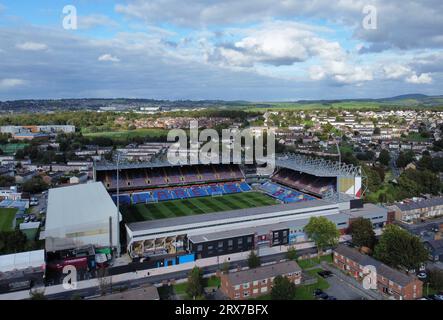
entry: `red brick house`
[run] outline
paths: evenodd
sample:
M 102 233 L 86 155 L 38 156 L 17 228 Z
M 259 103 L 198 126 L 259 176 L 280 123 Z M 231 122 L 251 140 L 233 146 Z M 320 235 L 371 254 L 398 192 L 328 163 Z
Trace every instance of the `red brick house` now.
M 302 270 L 295 261 L 288 261 L 260 267 L 221 275 L 221 292 L 229 298 L 233 300 L 238 300 L 251 298 L 270 293 L 274 278 L 279 275 L 288 277 L 294 284 L 300 284 Z
M 366 266 L 374 266 L 377 273 L 377 289 L 383 294 L 397 300 L 412 300 L 422 298 L 423 283 L 414 276 L 402 272 L 392 268 L 376 260 L 369 256 L 365 255 L 354 249 L 345 245 L 339 245 L 334 251 L 333 259 L 335 266 L 347 273 L 362 283 L 364 276 L 363 269 Z

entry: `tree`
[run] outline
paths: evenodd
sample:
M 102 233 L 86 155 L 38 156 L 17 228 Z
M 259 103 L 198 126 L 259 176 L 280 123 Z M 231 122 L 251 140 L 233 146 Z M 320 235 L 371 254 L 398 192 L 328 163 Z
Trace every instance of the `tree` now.
M 15 179 L 14 177 L 6 176 L 0 176 L 0 187 L 9 187 L 14 185 L 15 183 Z
M 106 295 L 107 291 L 111 288 L 111 278 L 109 277 L 108 270 L 105 268 L 99 268 L 97 271 L 97 275 L 99 286 L 99 290 L 100 288 L 101 295 Z
M 319 253 L 323 250 L 322 249 L 328 246 L 335 246 L 338 242 L 340 234 L 335 224 L 331 221 L 325 217 L 321 216 L 319 217 L 311 217 L 308 223 L 305 227 L 304 230 L 307 235 L 311 240 L 315 242 Z
M 391 159 L 391 157 L 389 151 L 386 149 L 382 149 L 379 155 L 378 161 L 383 165 L 388 166 Z
M 400 152 L 400 153 L 396 161 L 397 166 L 401 168 L 405 168 L 407 165 L 415 160 L 415 155 L 413 151 L 409 150 L 405 152 Z
M 44 293 L 44 289 L 42 290 L 36 290 L 38 289 L 32 290 L 31 288 L 29 295 L 30 293 L 30 299 L 33 300 L 45 300 L 47 299 Z
M 48 189 L 49 186 L 43 181 L 42 177 L 38 176 L 36 176 L 27 181 L 23 184 L 23 191 L 31 193 L 38 193 Z
M 224 262 L 221 269 L 222 273 L 227 274 L 228 274 L 230 269 L 230 265 L 228 261 L 224 261 Z
M 295 260 L 297 257 L 297 253 L 295 248 L 294 247 L 290 247 L 287 251 L 286 256 L 287 259 L 290 260 Z
M 8 231 L 0 232 L 0 254 L 10 254 L 25 251 L 26 247 L 27 240 L 26 236 L 22 231 L 18 230 Z
M 430 270 L 428 273 L 428 280 L 432 288 L 438 291 L 442 291 L 443 289 L 443 270 L 435 268 L 435 269 Z
M 374 257 L 379 260 L 395 268 L 404 268 L 408 270 L 417 270 L 423 263 L 427 261 L 428 253 L 423 244 L 418 237 L 411 234 L 407 231 L 396 225 L 390 224 L 384 230 L 374 250 Z
M 378 127 L 375 127 L 373 131 L 373 134 L 378 135 L 380 135 L 381 131 L 382 130 Z
M 295 284 L 289 280 L 289 278 L 279 275 L 274 278 L 273 285 L 271 291 L 271 299 L 274 300 L 291 300 L 294 298 L 296 289 Z
M 188 282 L 186 290 L 186 293 L 195 300 L 198 297 L 203 294 L 203 287 L 202 283 L 203 281 L 202 274 L 201 270 L 197 267 L 194 267 L 190 272 L 188 276 Z
M 261 264 L 260 257 L 252 250 L 249 255 L 248 258 L 248 265 L 250 269 L 256 268 L 260 266 Z
M 373 229 L 372 224 L 370 220 L 362 217 L 359 217 L 351 222 L 349 228 L 349 233 L 352 237 L 352 241 L 355 245 L 360 247 L 364 246 L 373 249 L 376 240 L 375 233 Z

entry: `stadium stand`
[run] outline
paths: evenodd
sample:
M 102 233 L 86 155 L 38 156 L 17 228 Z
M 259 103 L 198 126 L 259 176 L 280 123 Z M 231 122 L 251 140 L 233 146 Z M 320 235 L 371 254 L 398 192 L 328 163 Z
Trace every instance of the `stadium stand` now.
M 301 191 L 319 196 L 321 196 L 326 192 L 332 189 L 335 189 L 336 183 L 336 178 L 330 177 L 318 177 L 304 173 L 296 172 L 290 169 L 282 168 L 277 171 L 271 178 L 272 181 L 276 182 L 289 187 L 294 188 Z
M 271 196 L 282 201 L 286 203 L 297 203 L 295 202 L 314 200 L 315 198 L 311 196 L 287 188 L 271 182 L 266 182 L 260 186 L 261 191 L 262 190 Z
M 240 180 L 245 178 L 239 166 L 222 164 L 205 165 L 178 166 L 161 166 L 157 167 L 121 168 L 119 179 L 119 188 L 127 190 L 131 190 L 141 189 L 147 187 L 157 187 L 183 185 L 194 183 Z M 117 189 L 117 175 L 115 169 L 103 169 L 96 172 L 96 180 L 102 182 L 107 189 Z
M 245 182 L 240 182 L 234 183 L 222 183 L 206 185 L 177 187 L 163 188 L 151 190 L 144 192 L 138 192 L 131 195 L 125 194 L 120 195 L 120 204 L 126 205 L 159 201 L 174 200 L 215 195 L 230 194 L 234 193 L 247 192 L 253 189 Z M 113 195 L 112 197 L 115 203 L 117 196 Z

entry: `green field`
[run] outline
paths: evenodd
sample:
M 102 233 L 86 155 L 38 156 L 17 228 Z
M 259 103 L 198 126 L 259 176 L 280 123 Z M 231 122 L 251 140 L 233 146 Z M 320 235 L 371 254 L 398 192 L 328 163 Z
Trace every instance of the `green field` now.
M 17 209 L 13 208 L 1 208 L 0 211 L 0 232 L 3 231 L 11 231 L 12 229 L 13 223 L 13 219 L 15 219 L 15 215 L 17 211 Z
M 122 140 L 137 137 L 151 137 L 156 138 L 163 137 L 167 136 L 168 130 L 162 129 L 138 129 L 134 130 L 128 130 L 114 131 L 96 132 L 92 133 L 84 131 L 83 134 L 86 137 L 94 138 L 95 137 L 104 137 L 109 138 L 115 140 Z
M 29 145 L 25 143 L 12 143 L 8 144 L 0 145 L 0 149 L 2 150 L 5 155 L 14 155 L 17 150 L 25 148 L 25 147 Z
M 224 211 L 279 204 L 276 200 L 264 194 L 256 192 L 247 192 L 242 193 L 213 197 L 203 197 L 180 200 L 175 200 L 149 204 L 139 204 L 123 209 L 123 214 L 125 222 L 132 222 L 176 217 L 214 212 Z

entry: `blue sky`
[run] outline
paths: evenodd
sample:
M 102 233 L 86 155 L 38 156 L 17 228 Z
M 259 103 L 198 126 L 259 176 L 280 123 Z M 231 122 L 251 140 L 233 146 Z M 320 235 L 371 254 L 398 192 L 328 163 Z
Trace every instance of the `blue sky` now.
M 353 0 L 334 2 L 327 0 L 304 1 L 300 0 L 275 1 L 271 0 L 227 0 L 223 1 L 207 0 L 81 0 L 65 2 L 60 0 L 16 1 L 0 0 L 0 100 L 39 98 L 127 97 L 132 98 L 176 99 L 216 99 L 261 101 L 382 97 L 411 93 L 441 94 L 443 65 L 443 18 L 443 3 L 438 0 L 413 1 L 409 0 Z M 77 30 L 64 30 L 63 24 L 64 15 L 62 11 L 65 5 L 74 5 L 77 11 L 78 25 Z M 365 28 L 363 22 L 367 15 L 362 11 L 369 4 L 377 27 Z

